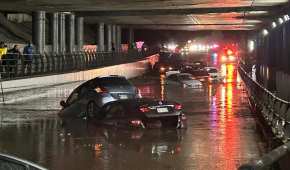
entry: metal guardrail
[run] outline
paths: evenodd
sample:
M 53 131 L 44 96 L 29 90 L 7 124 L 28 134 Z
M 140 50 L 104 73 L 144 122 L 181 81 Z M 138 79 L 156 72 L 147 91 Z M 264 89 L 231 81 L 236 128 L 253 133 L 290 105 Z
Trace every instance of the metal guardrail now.
M 133 50 L 125 53 L 117 52 L 80 52 L 57 54 L 46 54 L 42 55 L 38 54 L 26 55 L 22 55 L 17 53 L 11 54 L 6 54 L 0 61 L 0 80 L 7 80 L 25 77 L 35 76 L 47 74 L 54 74 L 85 70 L 108 66 L 126 63 L 136 61 L 144 58 L 150 55 L 154 54 L 154 52 L 146 51 L 148 52 L 139 52 Z
M 278 139 L 285 144 L 281 146 L 268 153 L 259 160 L 251 164 L 246 164 L 241 166 L 238 170 L 263 170 L 268 169 L 272 166 L 278 161 L 285 156 L 287 156 L 290 152 L 290 102 L 281 99 L 271 92 L 264 87 L 256 81 L 252 79 L 250 75 L 244 69 L 241 63 L 239 69 L 240 74 L 246 85 L 249 98 L 253 102 L 255 109 L 261 112 L 263 117 L 265 121 L 268 125 L 277 139 Z

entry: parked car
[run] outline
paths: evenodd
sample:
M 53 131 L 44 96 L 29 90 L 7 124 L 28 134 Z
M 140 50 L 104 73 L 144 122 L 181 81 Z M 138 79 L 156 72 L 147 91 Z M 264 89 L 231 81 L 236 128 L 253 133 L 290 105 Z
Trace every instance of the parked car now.
M 108 76 L 104 77 L 98 77 L 88 81 L 84 83 L 75 89 L 70 95 L 66 101 L 61 101 L 60 103 L 63 108 L 58 115 L 64 116 L 72 114 L 79 114 L 86 115 L 90 117 L 95 117 L 103 106 L 108 103 L 116 100 L 133 99 L 140 98 L 141 96 L 137 88 L 130 83 L 125 77 L 119 76 Z
M 13 156 L 5 154 L 0 154 L 0 170 L 49 170 L 36 164 L 20 158 Z
M 202 87 L 202 82 L 198 80 L 195 79 L 194 80 L 192 75 L 188 73 L 175 73 L 177 74 L 172 74 L 167 77 L 166 80 L 166 84 L 171 85 L 179 85 L 183 87 L 195 88 L 199 88 Z
M 208 81 L 209 77 L 209 75 L 207 71 L 206 72 L 205 67 L 201 66 L 190 65 L 186 65 L 182 67 L 181 72 L 184 73 L 188 73 L 192 74 L 193 77 L 198 80 L 202 82 Z
M 143 128 L 159 128 L 164 127 L 183 128 L 187 127 L 185 114 L 182 112 L 182 108 L 181 104 L 175 102 L 154 100 L 154 99 L 145 98 L 143 99 L 134 99 L 122 100 L 109 103 L 102 108 L 101 112 L 102 118 L 100 119 L 102 124 L 112 125 L 120 127 Z
M 218 81 L 220 81 L 224 78 L 217 68 L 213 67 L 205 67 L 206 70 L 209 75 L 209 81 L 213 82 Z
M 101 126 L 102 125 L 113 126 L 121 128 L 159 128 L 163 127 L 186 128 L 186 118 L 182 111 L 182 107 L 179 103 L 166 101 L 160 101 L 152 99 L 141 98 L 139 99 L 132 99 L 113 101 L 108 103 L 102 107 L 98 114 L 92 121 Z M 69 117 L 79 117 L 80 115 L 71 113 Z M 62 118 L 65 118 L 64 115 L 61 115 Z

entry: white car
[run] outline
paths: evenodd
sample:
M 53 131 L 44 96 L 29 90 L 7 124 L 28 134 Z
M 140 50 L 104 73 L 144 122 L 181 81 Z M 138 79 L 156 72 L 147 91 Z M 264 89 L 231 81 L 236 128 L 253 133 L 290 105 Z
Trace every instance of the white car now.
M 173 74 L 177 74 L 181 72 L 178 70 L 171 70 L 173 71 L 168 71 L 165 73 L 166 77 L 167 77 Z
M 209 75 L 209 80 L 212 81 L 219 81 L 223 79 L 224 78 L 217 68 L 213 67 L 205 67 L 205 68 Z
M 198 88 L 202 87 L 202 82 L 198 80 L 193 79 L 193 76 L 191 74 L 187 73 L 175 73 L 177 74 L 172 74 L 167 77 L 166 80 L 166 84 L 171 85 L 180 85 L 185 88 L 187 87 L 190 88 Z

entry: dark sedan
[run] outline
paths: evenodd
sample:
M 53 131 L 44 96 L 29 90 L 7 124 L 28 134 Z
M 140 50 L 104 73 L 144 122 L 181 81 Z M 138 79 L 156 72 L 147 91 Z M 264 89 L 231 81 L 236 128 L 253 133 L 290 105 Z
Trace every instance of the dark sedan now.
M 182 111 L 182 106 L 178 103 L 175 102 L 161 101 L 150 99 L 129 99 L 127 100 L 122 100 L 111 102 L 107 104 L 102 108 L 97 116 L 93 120 L 98 124 L 102 125 L 106 125 L 118 127 L 141 128 L 156 128 L 167 127 L 182 128 L 186 128 L 187 124 L 186 123 L 186 117 Z M 74 117 L 78 117 L 81 115 L 69 115 Z M 65 117 L 64 115 L 60 115 L 61 117 Z

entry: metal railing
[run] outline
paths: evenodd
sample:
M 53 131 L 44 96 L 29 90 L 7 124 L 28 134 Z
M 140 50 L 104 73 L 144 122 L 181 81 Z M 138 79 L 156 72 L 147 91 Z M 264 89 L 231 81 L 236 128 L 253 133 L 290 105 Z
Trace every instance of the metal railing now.
M 270 128 L 274 136 L 279 140 L 285 144 L 279 147 L 267 154 L 259 160 L 252 164 L 244 165 L 240 167 L 240 170 L 260 170 L 269 168 L 283 157 L 289 155 L 290 137 L 290 102 L 284 100 L 276 96 L 256 81 L 252 79 L 249 73 L 245 71 L 243 64 L 240 64 L 239 71 L 242 78 L 244 80 L 249 98 L 253 105 L 254 109 L 261 113 L 261 117 L 263 118 L 265 122 Z
M 7 53 L 0 61 L 0 80 L 6 80 L 19 78 L 24 77 L 36 76 L 40 75 L 49 74 L 53 74 L 71 72 L 91 69 L 108 66 L 120 64 L 127 63 L 139 60 L 155 53 L 147 51 L 147 52 L 130 51 L 125 53 L 119 52 L 80 52 L 57 54 L 46 54 L 42 55 L 38 54 L 27 55 L 23 55 L 16 53 Z

